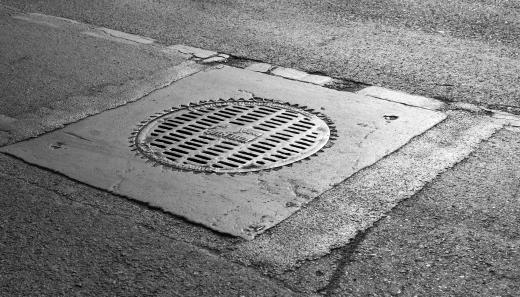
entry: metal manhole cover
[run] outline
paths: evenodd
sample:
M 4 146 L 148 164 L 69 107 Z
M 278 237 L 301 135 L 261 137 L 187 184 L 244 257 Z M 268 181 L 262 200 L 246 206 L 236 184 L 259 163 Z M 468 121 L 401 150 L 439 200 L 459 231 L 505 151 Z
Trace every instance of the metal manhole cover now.
M 177 169 L 204 172 L 240 173 L 278 168 L 309 157 L 328 145 L 338 136 L 330 120 L 320 113 L 305 107 L 268 99 L 256 98 L 249 99 L 235 99 L 212 101 L 207 101 L 171 109 L 155 115 L 140 124 L 138 128 L 132 133 L 131 144 L 142 156 L 158 164 Z

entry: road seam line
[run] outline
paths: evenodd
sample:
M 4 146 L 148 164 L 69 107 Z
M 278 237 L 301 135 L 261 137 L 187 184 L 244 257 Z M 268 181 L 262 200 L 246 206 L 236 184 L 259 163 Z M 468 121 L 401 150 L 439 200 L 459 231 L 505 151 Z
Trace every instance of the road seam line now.
M 159 47 L 163 52 L 168 53 L 175 51 L 185 56 L 187 60 L 192 60 L 202 64 L 223 64 L 251 71 L 263 73 L 281 77 L 287 79 L 318 85 L 327 88 L 350 92 L 376 99 L 390 101 L 406 105 L 438 111 L 455 110 L 463 110 L 475 113 L 484 114 L 492 118 L 503 121 L 506 126 L 520 127 L 520 116 L 503 111 L 463 102 L 444 102 L 440 100 L 412 94 L 400 91 L 372 85 L 366 83 L 335 78 L 322 74 L 311 73 L 296 69 L 278 66 L 246 58 L 237 57 L 232 55 L 181 44 L 167 45 L 161 43 L 155 39 L 125 32 L 79 22 L 71 19 L 37 13 L 19 13 L 12 18 L 59 28 L 59 22 L 66 22 L 89 27 L 93 31 L 86 31 L 82 33 L 99 38 L 107 38 L 125 43 L 132 42 Z M 46 19 L 59 21 L 58 24 Z M 106 37 L 101 35 L 106 33 Z

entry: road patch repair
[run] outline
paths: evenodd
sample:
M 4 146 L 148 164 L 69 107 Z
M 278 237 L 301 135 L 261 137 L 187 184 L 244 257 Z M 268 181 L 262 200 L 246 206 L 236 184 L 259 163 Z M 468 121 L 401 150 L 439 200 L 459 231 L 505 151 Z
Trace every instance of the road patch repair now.
M 56 131 L 31 140 L 4 147 L 2 151 L 96 187 L 144 202 L 218 231 L 250 239 L 285 219 L 308 202 L 360 170 L 401 147 L 415 136 L 424 132 L 444 119 L 443 113 L 370 98 L 236 68 L 222 66 L 198 73 L 157 91 L 135 102 L 95 115 Z

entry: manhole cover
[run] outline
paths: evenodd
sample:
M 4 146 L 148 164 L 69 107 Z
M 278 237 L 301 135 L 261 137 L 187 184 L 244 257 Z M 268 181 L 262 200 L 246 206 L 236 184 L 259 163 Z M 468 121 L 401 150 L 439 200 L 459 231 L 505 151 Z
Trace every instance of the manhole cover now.
M 143 156 L 158 164 L 178 169 L 202 172 L 238 173 L 277 168 L 309 157 L 328 145 L 336 136 L 335 128 L 325 116 L 306 107 L 263 98 L 235 99 L 202 102 L 173 108 L 142 122 L 131 137 L 132 146 Z

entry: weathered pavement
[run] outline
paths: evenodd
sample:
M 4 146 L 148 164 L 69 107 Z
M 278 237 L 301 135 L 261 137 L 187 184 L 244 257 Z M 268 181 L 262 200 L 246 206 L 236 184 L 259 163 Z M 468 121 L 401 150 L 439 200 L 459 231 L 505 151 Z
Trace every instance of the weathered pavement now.
M 520 113 L 519 91 L 517 86 L 520 80 L 520 4 L 513 0 L 481 0 L 477 1 L 455 0 L 420 1 L 372 0 L 347 1 L 343 0 L 316 1 L 312 0 L 251 1 L 245 0 L 210 1 L 184 0 L 171 1 L 137 0 L 114 1 L 108 0 L 94 0 L 86 2 L 81 0 L 2 0 L 2 2 L 29 11 L 65 17 L 157 39 L 166 44 L 184 44 L 263 61 L 273 64 L 315 72 L 373 85 L 382 86 L 424 96 L 441 98 L 445 100 L 474 103 L 507 109 Z
M 314 200 L 290 218 L 251 241 L 226 236 L 137 202 L 102 191 L 4 154 L 0 155 L 1 203 L 1 237 L 0 296 L 54 296 L 59 295 L 144 296 L 273 296 L 322 294 L 333 296 L 401 295 L 408 296 L 517 296 L 520 275 L 518 237 L 520 160 L 515 152 L 520 148 L 520 131 L 509 122 L 498 119 L 501 115 L 473 106 L 453 104 L 439 107 L 447 116 L 446 120 L 373 165 L 362 170 Z M 43 53 L 54 64 L 64 58 L 91 63 L 57 65 L 54 73 L 69 70 L 68 74 L 55 78 L 55 87 L 44 81 L 38 84 L 44 92 L 24 92 L 27 74 L 21 73 L 13 84 L 2 86 L 2 125 L 4 143 L 12 143 L 140 98 L 169 84 L 208 67 L 186 59 L 187 55 L 148 44 L 147 40 L 131 41 L 95 28 L 43 16 L 22 14 L 2 10 L 3 30 L 23 32 L 42 32 L 29 39 L 38 44 L 48 44 L 55 36 L 72 38 L 56 46 L 61 56 L 56 57 L 56 51 L 22 45 L 28 60 Z M 79 47 L 93 46 L 78 57 L 74 48 L 79 37 L 89 40 Z M 66 88 L 59 106 L 54 103 L 55 88 Z M 2 47 L 2 63 L 6 64 L 14 47 Z M 99 90 L 78 99 L 76 94 L 84 94 L 84 88 Z M 96 79 L 107 73 L 98 67 L 115 67 L 104 79 Z M 66 79 L 79 74 L 77 87 Z M 7 69 L 20 73 L 24 67 L 12 67 Z M 38 80 L 52 76 L 40 74 L 33 77 Z M 40 68 L 42 61 L 26 66 Z M 105 59 L 92 60 L 104 52 Z M 11 81 L 12 74 L 6 72 L 6 81 Z M 34 94 L 45 94 L 36 102 Z M 85 36 L 84 31 L 97 33 Z

